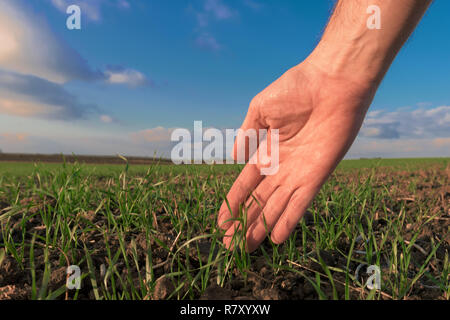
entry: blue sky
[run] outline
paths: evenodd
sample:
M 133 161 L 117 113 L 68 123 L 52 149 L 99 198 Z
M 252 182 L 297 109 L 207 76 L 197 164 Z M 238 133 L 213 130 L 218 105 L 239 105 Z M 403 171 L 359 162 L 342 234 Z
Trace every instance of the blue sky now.
M 174 1 L 152 0 L 3 0 L 0 4 L 0 114 L 0 148 L 5 152 L 22 152 L 151 155 L 156 151 L 166 155 L 170 147 L 170 131 L 180 127 L 192 129 L 194 120 L 202 120 L 205 127 L 238 128 L 246 113 L 250 99 L 290 68 L 305 59 L 317 43 L 333 6 L 333 1 L 263 0 L 196 0 Z M 347 157 L 379 157 L 450 156 L 450 66 L 447 16 L 450 11 L 450 1 L 436 0 L 390 69 L 378 92 L 362 130 Z M 66 7 L 77 3 L 81 8 L 82 30 L 68 30 L 66 26 Z

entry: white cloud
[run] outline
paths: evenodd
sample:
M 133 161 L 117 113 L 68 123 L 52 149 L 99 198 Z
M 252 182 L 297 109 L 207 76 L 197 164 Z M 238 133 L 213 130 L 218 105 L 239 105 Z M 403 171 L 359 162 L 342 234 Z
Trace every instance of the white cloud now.
M 11 71 L 27 75 L 33 75 L 52 82 L 63 84 L 72 80 L 93 81 L 105 81 L 109 83 L 117 83 L 138 86 L 149 82 L 144 74 L 136 70 L 120 67 L 113 67 L 109 70 L 104 71 L 98 70 L 93 70 L 82 56 L 51 30 L 44 17 L 39 17 L 30 12 L 28 8 L 13 0 L 0 0 L 0 69 Z M 95 0 L 91 1 L 81 1 L 82 4 L 86 2 L 86 6 L 98 7 L 102 1 Z M 55 6 L 63 8 L 69 2 L 65 0 L 52 0 Z M 95 17 L 95 10 L 90 8 L 91 16 Z M 126 5 L 127 1 L 122 1 L 122 6 Z
M 211 14 L 213 17 L 219 20 L 225 20 L 233 17 L 236 13 L 228 6 L 221 1 L 223 0 L 205 0 L 204 7 L 204 11 Z
M 53 122 L 47 125 L 36 125 L 36 128 L 26 125 L 26 121 L 31 122 L 32 120 L 23 120 L 24 125 L 15 125 L 19 128 L 33 128 L 33 131 L 25 132 L 11 132 L 0 132 L 0 147 L 5 152 L 32 152 L 55 153 L 100 154 L 107 154 L 111 155 L 118 154 L 142 156 L 153 156 L 156 151 L 157 156 L 169 157 L 174 146 L 180 143 L 179 141 L 172 142 L 170 137 L 175 128 L 158 127 L 134 132 L 116 132 L 105 133 L 97 129 L 81 130 L 75 122 L 64 124 L 64 129 L 60 135 L 54 135 L 54 129 L 50 129 L 48 125 L 55 126 L 59 125 Z M 450 137 L 382 139 L 363 137 L 359 136 L 345 158 L 378 157 L 390 158 L 395 157 L 450 157 Z M 209 142 L 191 144 L 192 156 L 195 150 L 205 147 Z M 103 119 L 109 121 L 111 116 L 104 115 Z M 230 154 L 231 150 L 224 150 L 224 155 Z M 207 128 L 202 128 L 205 135 Z M 192 139 L 194 134 L 189 129 Z M 35 123 L 44 120 L 33 120 Z M 190 140 L 182 142 L 189 144 Z
M 63 85 L 71 80 L 94 81 L 101 81 L 112 84 L 123 84 L 134 87 L 151 83 L 144 74 L 136 70 L 117 66 L 110 67 L 105 71 L 94 71 L 83 58 L 62 39 L 51 30 L 44 17 L 38 16 L 30 11 L 22 1 L 8 0 L 0 0 L 0 113 L 22 117 L 30 117 L 48 119 L 70 120 L 86 118 L 87 114 L 91 112 L 98 113 L 99 109 L 95 105 L 81 103 L 76 96 L 69 93 Z M 62 0 L 53 0 L 54 4 L 62 8 L 66 3 Z M 99 120 L 107 123 L 116 122 L 112 117 L 108 116 L 112 120 L 108 122 L 105 117 Z M 90 5 L 100 4 L 100 1 L 91 1 Z M 122 1 L 122 6 L 126 6 L 127 1 Z
M 360 133 L 361 137 L 385 139 L 414 138 L 421 139 L 425 138 L 446 137 L 450 137 L 450 106 L 442 106 L 429 109 L 421 108 L 414 110 L 409 110 L 401 109 L 389 112 L 379 110 L 373 112 L 369 112 Z
M 402 108 L 395 111 L 386 111 L 380 110 L 369 112 L 358 137 L 351 148 L 346 157 L 348 158 L 367 157 L 425 157 L 450 156 L 450 106 L 442 106 L 426 109 L 422 106 L 415 110 Z
M 111 84 L 125 84 L 134 87 L 143 86 L 147 84 L 151 84 L 151 83 L 144 74 L 136 70 L 127 68 L 117 67 L 111 67 L 104 72 L 107 82 Z
M 450 138 L 419 139 L 417 138 L 383 139 L 377 139 L 358 137 L 347 154 L 345 158 L 359 158 L 363 157 L 372 158 L 376 157 L 389 158 L 420 157 L 450 157 Z
M 86 62 L 76 51 L 71 48 L 55 34 L 51 30 L 44 18 L 35 16 L 28 12 L 26 7 L 18 7 L 18 2 L 10 0 L 2 0 L 0 3 L 0 68 L 24 74 L 29 74 L 58 83 L 64 83 L 68 81 L 76 79 L 83 80 L 92 80 L 101 77 L 101 73 L 93 71 Z
M 130 136 L 132 140 L 136 143 L 155 142 L 165 142 L 169 143 L 171 140 L 171 136 L 172 132 L 176 129 L 170 128 L 165 128 L 160 126 L 155 128 L 143 130 L 138 132 L 131 133 Z
M 114 121 L 114 120 L 111 116 L 107 115 L 103 115 L 105 114 L 101 115 L 100 116 L 100 121 L 104 122 L 105 123 L 113 123 Z
M 68 92 L 61 85 L 30 75 L 24 75 L 0 70 L 0 113 L 5 114 L 23 117 L 32 117 L 48 119 L 71 120 L 84 118 L 89 112 L 98 112 L 98 108 L 94 105 L 81 103 L 76 97 Z

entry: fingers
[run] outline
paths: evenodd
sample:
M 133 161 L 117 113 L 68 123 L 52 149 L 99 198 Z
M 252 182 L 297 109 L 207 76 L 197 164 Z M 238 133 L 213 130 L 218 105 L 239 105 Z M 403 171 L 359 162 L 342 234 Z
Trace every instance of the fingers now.
M 260 173 L 260 171 L 256 165 L 247 164 L 231 188 L 227 196 L 227 200 L 223 202 L 218 215 L 218 226 L 224 230 L 229 229 L 234 222 L 229 220 L 235 218 L 239 215 L 239 206 L 245 202 L 248 196 L 258 185 L 264 178 Z
M 251 194 L 248 198 L 243 209 L 243 213 L 247 216 L 243 217 L 246 219 L 245 223 L 247 228 L 255 222 L 271 196 L 273 197 L 274 192 L 277 187 L 274 182 L 267 178 L 262 180 L 262 181 Z M 223 242 L 226 247 L 230 249 L 233 247 L 232 242 L 241 241 L 242 239 L 237 238 L 233 239 L 235 232 L 242 230 L 242 225 L 241 221 L 234 221 L 227 230 L 224 236 Z
M 259 129 L 267 129 L 267 126 L 265 126 L 258 112 L 258 108 L 254 107 L 254 104 L 251 104 L 248 111 L 247 115 L 237 135 L 235 143 L 233 148 L 232 155 L 233 159 L 239 163 L 247 162 L 250 158 L 256 151 L 258 147 L 259 141 Z
M 253 224 L 249 225 L 247 232 L 247 251 L 251 252 L 255 250 L 272 230 L 275 225 L 286 208 L 290 198 L 291 198 L 292 192 L 283 187 L 280 187 L 274 192 L 267 202 L 265 206 L 258 216 L 256 220 Z
M 297 225 L 299 221 L 306 211 L 315 194 L 313 189 L 301 188 L 293 192 L 284 187 L 278 187 L 265 203 L 264 207 L 252 203 L 247 212 L 246 251 L 251 252 L 258 248 L 267 235 L 271 232 L 271 239 L 275 244 L 280 244 L 286 241 Z M 226 232 L 224 238 L 223 243 L 228 249 L 232 250 L 235 245 L 243 241 L 242 226 L 239 221 L 235 221 Z
M 246 221 L 247 227 L 251 226 L 256 220 L 259 216 L 261 212 L 266 205 L 267 202 L 277 188 L 277 186 L 273 180 L 267 177 L 261 181 L 261 182 L 251 194 L 247 200 L 245 207 L 247 209 L 246 216 Z
M 235 245 L 240 243 L 243 241 L 242 234 L 241 236 L 240 232 L 242 229 L 242 225 L 239 221 L 235 221 L 231 226 L 226 232 L 224 235 L 223 239 L 223 243 L 225 247 L 229 250 L 233 250 Z
M 300 188 L 295 191 L 290 200 L 285 210 L 277 222 L 272 231 L 271 235 L 271 239 L 275 244 L 280 244 L 286 241 L 297 225 L 299 221 L 306 211 L 309 205 L 314 197 L 315 193 L 313 189 L 307 188 Z

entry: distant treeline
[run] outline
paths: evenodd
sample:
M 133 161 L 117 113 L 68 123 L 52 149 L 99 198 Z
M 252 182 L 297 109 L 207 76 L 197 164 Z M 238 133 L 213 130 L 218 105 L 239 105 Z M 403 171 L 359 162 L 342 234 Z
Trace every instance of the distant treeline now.
M 118 156 L 106 156 L 84 155 L 43 154 L 22 154 L 4 153 L 0 153 L 0 161 L 34 162 L 57 163 L 61 163 L 65 162 L 70 163 L 78 162 L 81 163 L 104 164 L 124 164 L 125 160 Z M 166 164 L 170 164 L 173 162 L 169 159 L 157 158 L 129 156 L 124 156 L 129 164 L 153 164 L 157 163 Z

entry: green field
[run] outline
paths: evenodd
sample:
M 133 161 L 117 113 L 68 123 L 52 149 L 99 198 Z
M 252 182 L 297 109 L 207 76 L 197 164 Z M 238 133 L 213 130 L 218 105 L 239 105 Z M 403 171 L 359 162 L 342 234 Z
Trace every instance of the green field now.
M 387 167 L 388 168 L 408 170 L 413 170 L 432 165 L 437 165 L 444 168 L 450 163 L 450 158 L 412 158 L 410 159 L 372 159 L 350 160 L 342 160 L 338 167 L 338 170 Z M 0 162 L 0 176 L 4 176 L 17 177 L 30 175 L 35 171 L 43 170 L 47 171 L 58 170 L 62 168 L 63 164 L 53 163 L 12 162 Z M 158 171 L 163 172 L 181 173 L 193 171 L 207 171 L 212 170 L 222 172 L 231 172 L 242 169 L 243 165 L 216 165 L 211 169 L 212 165 L 161 165 Z M 82 164 L 83 172 L 101 176 L 110 176 L 122 172 L 125 165 L 112 165 Z M 150 166 L 148 165 L 131 165 L 129 168 L 129 174 L 145 174 Z
M 307 214 L 288 241 L 281 245 L 274 245 L 268 238 L 258 250 L 248 255 L 237 247 L 231 252 L 221 246 L 222 233 L 216 227 L 216 215 L 225 195 L 242 168 L 238 165 L 203 165 L 193 166 L 153 165 L 149 166 L 9 163 L 0 163 L 0 299 L 199 299 L 434 299 L 450 299 L 449 278 L 450 222 L 449 158 L 430 159 L 375 159 L 343 161 L 313 202 Z M 68 290 L 64 284 L 68 265 L 79 265 L 82 275 L 81 290 Z M 369 288 L 367 269 L 371 265 L 379 267 L 381 288 Z M 239 219 L 245 220 L 242 211 Z

